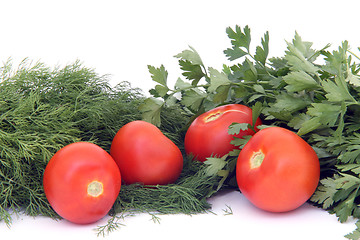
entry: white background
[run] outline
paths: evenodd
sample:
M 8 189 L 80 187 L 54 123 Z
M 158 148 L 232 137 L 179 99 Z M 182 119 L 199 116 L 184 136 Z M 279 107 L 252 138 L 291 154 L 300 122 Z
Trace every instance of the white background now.
M 225 32 L 226 27 L 244 26 L 248 24 L 252 31 L 252 48 L 261 43 L 260 39 L 268 29 L 270 36 L 270 56 L 282 56 L 286 48 L 286 41 L 291 41 L 296 30 L 304 40 L 314 42 L 314 48 L 319 49 L 329 43 L 335 48 L 344 40 L 348 40 L 354 52 L 360 44 L 358 21 L 360 1 L 275 1 L 256 0 L 248 1 L 199 1 L 195 0 L 169 1 L 142 1 L 138 0 L 126 1 L 89 1 L 72 0 L 52 1 L 0 0 L 0 61 L 5 62 L 10 56 L 16 63 L 27 57 L 32 60 L 43 62 L 50 66 L 71 64 L 78 59 L 87 67 L 93 68 L 100 74 L 110 74 L 112 85 L 125 80 L 131 82 L 133 87 L 140 87 L 146 93 L 153 85 L 146 65 L 159 66 L 163 63 L 169 73 L 169 82 L 174 82 L 180 75 L 177 60 L 173 56 L 185 49 L 190 45 L 198 51 L 206 66 L 210 66 L 220 70 L 223 63 L 227 63 L 223 50 L 231 46 Z M 126 226 L 110 234 L 106 239 L 146 238 L 151 239 L 185 238 L 187 237 L 209 239 L 231 237 L 238 239 L 340 239 L 355 228 L 353 219 L 345 224 L 340 224 L 335 217 L 322 210 L 310 206 L 306 204 L 293 212 L 281 214 L 266 213 L 255 208 L 238 192 L 229 192 L 210 199 L 215 214 L 201 214 L 190 217 L 181 215 L 161 216 L 160 224 L 152 222 L 150 216 L 146 214 L 128 218 L 123 222 Z M 4 223 L 0 221 L 0 239 L 8 239 L 14 237 L 28 237 L 40 239 L 97 239 L 93 230 L 97 226 L 105 223 L 105 219 L 94 225 L 82 226 L 74 225 L 66 221 L 54 221 L 43 217 L 32 218 L 21 216 L 14 218 L 12 226 L 8 229 Z M 223 215 L 228 205 L 233 211 L 233 215 Z

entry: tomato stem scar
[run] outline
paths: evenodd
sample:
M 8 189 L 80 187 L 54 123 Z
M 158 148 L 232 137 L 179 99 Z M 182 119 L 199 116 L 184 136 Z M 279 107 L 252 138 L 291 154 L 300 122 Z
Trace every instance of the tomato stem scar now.
M 260 166 L 262 163 L 265 157 L 265 154 L 260 150 L 258 151 L 253 153 L 253 155 L 251 157 L 250 161 L 250 165 L 251 169 L 260 167 Z
M 222 115 L 229 112 L 238 112 L 246 114 L 248 113 L 235 109 L 230 109 L 232 110 L 221 111 L 215 112 L 205 117 L 204 121 L 205 123 L 213 121 L 217 119 Z
M 103 184 L 100 182 L 95 180 L 88 184 L 87 189 L 88 196 L 89 195 L 93 197 L 97 197 L 100 196 L 103 192 Z
M 210 115 L 205 118 L 205 122 L 210 122 L 215 120 L 220 117 L 223 113 L 221 112 L 216 112 L 218 113 L 214 113 Z

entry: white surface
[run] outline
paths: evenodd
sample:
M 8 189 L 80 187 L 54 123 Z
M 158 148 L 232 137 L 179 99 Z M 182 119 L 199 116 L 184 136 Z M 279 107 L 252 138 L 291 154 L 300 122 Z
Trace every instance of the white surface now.
M 290 240 L 318 239 L 335 240 L 344 239 L 343 235 L 354 230 L 354 220 L 342 224 L 338 222 L 336 217 L 322 210 L 306 204 L 294 211 L 280 214 L 270 213 L 258 209 L 251 205 L 238 191 L 222 192 L 210 200 L 214 214 L 180 215 L 166 215 L 160 216 L 160 223 L 154 223 L 149 214 L 142 214 L 126 218 L 122 223 L 126 225 L 108 235 L 104 239 L 158 239 L 162 240 L 169 239 L 251 239 L 259 240 L 263 239 Z M 0 222 L 0 239 L 17 239 L 23 237 L 30 239 L 58 239 L 102 239 L 96 236 L 95 227 L 105 224 L 107 217 L 96 224 L 86 225 L 75 225 L 64 220 L 56 221 L 41 217 L 32 218 L 21 216 L 21 219 L 15 219 L 11 229 L 7 228 L 4 224 Z M 232 215 L 225 215 L 230 206 Z
M 69 64 L 79 59 L 88 67 L 95 68 L 99 74 L 111 74 L 111 80 L 114 84 L 121 81 L 130 81 L 134 87 L 141 87 L 145 92 L 154 85 L 147 70 L 147 65 L 159 66 L 163 63 L 169 72 L 169 82 L 174 82 L 181 75 L 177 61 L 173 56 L 185 49 L 190 45 L 197 50 L 206 65 L 219 69 L 226 61 L 223 50 L 231 46 L 225 32 L 226 27 L 244 26 L 248 24 L 252 31 L 252 48 L 260 43 L 260 39 L 268 29 L 270 34 L 270 56 L 282 56 L 286 47 L 285 40 L 291 41 L 296 30 L 304 40 L 314 42 L 314 47 L 319 49 L 331 42 L 334 50 L 343 40 L 348 40 L 355 51 L 360 44 L 358 25 L 358 17 L 359 1 L 289 1 L 240 1 L 200 1 L 194 0 L 172 1 L 109 1 L 45 0 L 41 1 L 13 0 L 0 2 L 0 61 L 5 62 L 10 56 L 17 62 L 27 57 L 35 61 L 39 60 L 51 66 Z M 125 222 L 126 226 L 108 236 L 107 239 L 122 239 L 140 237 L 151 239 L 183 238 L 187 237 L 209 239 L 232 237 L 239 239 L 340 239 L 355 228 L 354 221 L 341 225 L 335 217 L 322 210 L 306 205 L 295 211 L 284 214 L 272 214 L 261 211 L 253 207 L 236 191 L 212 198 L 213 210 L 217 215 L 203 214 L 190 217 L 181 215 L 162 216 L 160 224 L 153 223 L 147 214 L 127 218 Z M 43 217 L 33 218 L 22 216 L 15 218 L 10 230 L 0 221 L 0 239 L 8 239 L 14 237 L 33 237 L 39 239 L 97 239 L 92 229 L 98 225 L 79 226 L 63 221 L 57 222 Z M 223 216 L 227 204 L 233 211 L 233 215 Z M 105 220 L 98 223 L 103 224 Z

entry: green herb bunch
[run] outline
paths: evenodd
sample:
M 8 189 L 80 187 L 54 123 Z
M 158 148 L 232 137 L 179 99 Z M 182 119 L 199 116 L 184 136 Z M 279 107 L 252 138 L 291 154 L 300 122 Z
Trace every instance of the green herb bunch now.
M 27 59 L 15 67 L 10 59 L 0 69 L 0 219 L 10 226 L 14 214 L 23 213 L 32 216 L 44 215 L 53 218 L 61 218 L 52 209 L 45 196 L 42 184 L 43 173 L 48 162 L 55 152 L 66 145 L 74 142 L 83 141 L 93 142 L 109 152 L 113 137 L 120 128 L 128 122 L 141 119 L 140 106 L 146 99 L 139 89 L 132 88 L 128 82 L 122 82 L 115 86 L 111 86 L 108 82 L 108 76 L 99 76 L 94 70 L 83 67 L 79 61 L 67 66 L 51 68 L 40 62 L 33 63 Z M 155 220 L 157 214 L 176 213 L 184 213 L 189 214 L 207 211 L 210 207 L 206 200 L 212 193 L 216 192 L 217 176 L 208 175 L 201 165 L 185 158 L 184 169 L 178 182 L 172 185 L 147 187 L 138 184 L 130 185 L 123 185 L 117 200 L 110 212 L 111 217 L 107 225 L 99 227 L 98 233 L 103 234 L 117 228 L 124 217 L 139 212 L 148 212 Z M 189 121 L 189 114 L 177 108 L 169 107 L 161 115 L 161 131 L 183 150 L 183 139 L 186 125 Z
M 0 188 L 0 219 L 9 225 L 12 220 L 12 213 L 24 212 L 31 216 L 42 215 L 58 218 L 56 214 L 51 208 L 43 192 L 42 181 L 43 172 L 48 161 L 57 150 L 70 143 L 78 141 L 89 141 L 94 142 L 104 147 L 108 147 L 114 131 L 127 122 L 140 117 L 136 110 L 140 95 L 135 89 L 131 89 L 124 84 L 117 86 L 115 90 L 110 88 L 105 76 L 100 77 L 93 70 L 85 68 L 78 62 L 63 68 L 52 69 L 39 62 L 33 63 L 28 60 L 22 61 L 16 69 L 9 59 L 0 70 Z
M 122 82 L 112 88 L 108 82 L 108 76 L 99 76 L 94 70 L 83 67 L 78 61 L 68 66 L 51 68 L 42 63 L 25 60 L 16 68 L 9 59 L 0 69 L 0 219 L 10 226 L 13 213 L 23 213 L 34 216 L 40 215 L 59 218 L 47 201 L 42 188 L 42 175 L 47 163 L 55 152 L 71 142 L 86 141 L 95 143 L 108 151 L 113 137 L 122 126 L 130 121 L 142 119 L 155 124 L 184 152 L 183 141 L 186 130 L 193 119 L 202 113 L 220 105 L 238 103 L 250 106 L 253 111 L 253 124 L 259 115 L 262 119 L 265 127 L 272 125 L 284 127 L 296 132 L 308 142 L 318 154 L 321 165 L 321 181 L 310 202 L 335 214 L 344 223 L 349 217 L 360 218 L 359 199 L 360 179 L 360 72 L 359 57 L 350 48 L 346 40 L 336 49 L 329 52 L 330 44 L 319 50 L 312 49 L 312 43 L 303 41 L 297 33 L 292 41 L 288 43 L 284 56 L 269 58 L 269 32 L 265 33 L 258 46 L 252 52 L 250 28 L 237 26 L 226 30 L 232 45 L 224 51 L 229 61 L 221 70 L 205 66 L 199 54 L 191 47 L 176 55 L 183 75 L 177 79 L 174 88 L 167 86 L 168 74 L 163 64 L 159 67 L 148 66 L 152 79 L 157 85 L 149 91 L 153 97 L 145 98 L 139 89 L 132 88 L 128 82 Z M 117 200 L 109 213 L 111 217 L 106 225 L 97 228 L 100 235 L 118 228 L 123 218 L 141 212 L 147 212 L 158 222 L 158 214 L 186 213 L 191 214 L 209 211 L 211 206 L 206 201 L 210 196 L 227 187 L 236 189 L 235 168 L 237 157 L 242 147 L 251 137 L 247 136 L 241 139 L 235 138 L 231 143 L 240 147 L 221 158 L 210 158 L 203 165 L 184 156 L 184 170 L 176 183 L 162 186 L 123 185 Z M 229 134 L 235 134 L 244 129 L 253 128 L 251 124 L 235 124 L 229 126 Z M 360 220 L 356 230 L 345 237 L 357 240 L 360 236 Z
M 178 60 L 183 76 L 178 78 L 173 89 L 167 85 L 167 72 L 163 64 L 159 67 L 149 66 L 152 79 L 158 84 L 149 92 L 153 95 L 141 105 L 143 118 L 161 126 L 161 115 L 165 107 L 175 106 L 189 113 L 193 118 L 206 111 L 223 104 L 238 103 L 252 107 L 255 120 L 259 115 L 265 125 L 274 125 L 287 128 L 295 132 L 307 141 L 316 151 L 321 163 L 321 181 L 310 202 L 335 214 L 340 222 L 344 222 L 351 216 L 356 218 L 360 217 L 360 103 L 360 72 L 359 57 L 351 49 L 347 41 L 342 42 L 341 46 L 331 52 L 329 44 L 318 50 L 312 49 L 312 43 L 305 41 L 296 32 L 292 41 L 288 43 L 284 56 L 269 58 L 269 33 L 266 32 L 253 53 L 251 43 L 251 32 L 248 26 L 242 28 L 236 25 L 235 29 L 228 27 L 226 31 L 232 46 L 223 51 L 230 63 L 223 65 L 223 69 L 219 70 L 204 65 L 200 56 L 192 46 L 175 56 Z M 237 150 L 222 158 L 211 158 L 206 162 L 221 179 L 221 184 L 234 185 L 234 175 L 236 159 L 240 150 Z M 252 126 L 241 124 L 232 124 L 229 129 L 229 135 Z M 243 139 L 235 139 L 232 143 L 240 148 L 249 140 L 250 136 Z M 354 232 L 347 235 L 349 239 L 360 239 L 360 231 L 358 227 Z

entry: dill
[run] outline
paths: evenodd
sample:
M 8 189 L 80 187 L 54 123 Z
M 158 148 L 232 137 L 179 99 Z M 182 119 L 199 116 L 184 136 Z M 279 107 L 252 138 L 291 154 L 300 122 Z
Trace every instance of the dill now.
M 189 215 L 210 212 L 211 206 L 207 201 L 208 198 L 217 192 L 217 187 L 219 183 L 219 177 L 215 175 L 208 175 L 206 171 L 206 166 L 198 162 L 193 161 L 190 159 L 186 158 L 183 172 L 177 182 L 167 185 L 145 186 L 139 184 L 123 185 L 119 195 L 114 205 L 109 214 L 111 217 L 106 224 L 97 228 L 97 234 L 103 236 L 123 226 L 125 218 L 141 213 L 148 213 L 152 218 L 154 222 L 159 222 L 159 215 L 168 214 L 176 214 L 180 213 Z
M 114 87 L 109 86 L 107 76 L 99 76 L 94 70 L 83 67 L 79 61 L 62 68 L 57 67 L 51 68 L 40 62 L 34 63 L 26 59 L 14 68 L 11 60 L 6 61 L 0 69 L 0 191 L 0 217 L 7 225 L 11 225 L 13 214 L 22 213 L 33 216 L 42 215 L 54 218 L 60 218 L 52 209 L 45 196 L 42 185 L 42 176 L 47 163 L 54 153 L 67 144 L 78 141 L 86 141 L 93 142 L 108 150 L 112 139 L 118 129 L 123 125 L 130 121 L 141 118 L 137 108 L 143 97 L 140 90 L 131 88 L 129 83 L 123 82 Z
M 109 151 L 113 137 L 122 126 L 130 121 L 142 119 L 141 113 L 138 109 L 140 105 L 145 99 L 140 90 L 132 88 L 128 82 L 122 82 L 115 86 L 110 86 L 108 82 L 108 76 L 99 76 L 94 70 L 83 67 L 79 61 L 61 68 L 57 67 L 51 68 L 40 62 L 34 63 L 26 59 L 15 68 L 9 59 L 0 70 L 0 205 L 0 218 L 10 227 L 13 214 L 21 213 L 32 216 L 42 215 L 57 219 L 61 218 L 52 209 L 45 196 L 42 184 L 42 176 L 47 163 L 55 152 L 64 146 L 73 142 L 82 141 L 92 142 Z M 164 186 L 123 185 L 118 199 L 109 213 L 111 218 L 106 226 L 99 227 L 99 233 L 104 233 L 117 229 L 121 224 L 118 220 L 135 213 L 144 212 L 150 213 L 154 221 L 159 221 L 158 214 L 181 213 L 190 214 L 208 211 L 210 206 L 205 199 L 215 192 L 218 176 L 209 177 L 199 164 L 189 160 L 184 162 L 184 169 L 177 183 Z M 162 123 L 160 129 L 168 137 L 183 151 L 183 141 L 186 125 L 189 121 L 189 115 L 179 107 L 169 107 L 161 115 Z

